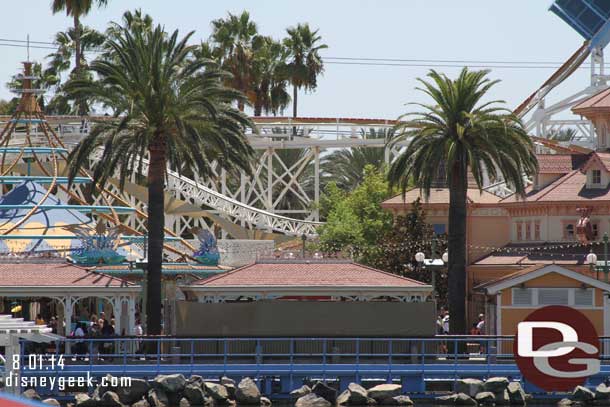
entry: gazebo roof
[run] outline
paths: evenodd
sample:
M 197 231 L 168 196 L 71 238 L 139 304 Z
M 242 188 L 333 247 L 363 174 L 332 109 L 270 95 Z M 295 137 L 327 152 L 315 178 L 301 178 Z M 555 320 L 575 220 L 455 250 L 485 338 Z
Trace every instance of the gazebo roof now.
M 419 288 L 429 288 L 430 286 L 419 281 L 386 272 L 349 261 L 331 260 L 269 260 L 254 263 L 214 277 L 194 282 L 193 286 L 216 288 L 231 287 L 270 287 L 274 286 L 285 287 L 347 287 L 370 288 L 386 287 Z
M 109 295 L 124 292 L 134 293 L 140 291 L 140 286 L 122 279 L 93 271 L 67 262 L 49 261 L 41 260 L 37 262 L 32 261 L 26 262 L 0 262 L 0 295 L 17 297 L 40 296 L 56 297 L 67 295 Z

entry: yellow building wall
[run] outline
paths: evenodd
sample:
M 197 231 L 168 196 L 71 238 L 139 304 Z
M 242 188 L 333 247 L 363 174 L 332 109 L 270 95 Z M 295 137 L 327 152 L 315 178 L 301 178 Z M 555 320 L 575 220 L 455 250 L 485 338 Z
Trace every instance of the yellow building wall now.
M 509 308 L 512 304 L 512 287 L 502 291 L 501 296 L 501 335 L 515 335 L 518 323 L 523 321 L 528 315 L 539 307 L 517 308 Z M 581 282 L 557 273 L 549 273 L 526 282 L 523 285 L 528 288 L 580 288 Z M 603 309 L 596 309 L 576 308 L 586 316 L 591 321 L 597 332 L 601 337 L 604 333 L 604 314 Z M 595 287 L 595 307 L 603 307 L 603 291 Z M 508 353 L 512 352 L 511 345 L 507 343 L 502 346 L 502 353 Z

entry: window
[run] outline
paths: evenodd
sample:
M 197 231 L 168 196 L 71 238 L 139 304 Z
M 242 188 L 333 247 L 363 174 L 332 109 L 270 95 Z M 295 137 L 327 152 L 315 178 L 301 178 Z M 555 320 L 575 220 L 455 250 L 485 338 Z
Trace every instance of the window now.
M 563 288 L 556 289 L 554 288 L 538 288 L 538 305 L 569 305 L 569 289 Z
M 593 236 L 594 240 L 598 240 L 598 236 L 599 227 L 598 223 L 594 223 L 590 224 L 592 225 Z
M 533 290 L 526 288 L 512 288 L 512 306 L 525 306 L 532 305 L 532 296 Z
M 598 185 L 601 184 L 601 171 L 599 170 L 592 170 L 592 184 Z
M 522 231 L 523 233 L 523 226 L 522 222 L 517 222 L 516 226 L 517 232 L 517 240 L 523 240 Z
M 531 222 L 526 222 L 525 225 L 525 240 L 531 240 Z
M 594 288 L 576 288 L 574 291 L 574 306 L 584 306 L 589 307 L 594 305 Z
M 538 220 L 534 225 L 534 240 L 538 241 L 541 240 L 541 232 L 540 223 Z
M 433 231 L 435 235 L 441 235 L 446 233 L 446 225 L 444 224 L 433 224 Z
M 573 240 L 574 238 L 574 233 L 575 229 L 573 224 L 566 224 L 565 226 L 564 233 L 564 237 L 569 240 Z

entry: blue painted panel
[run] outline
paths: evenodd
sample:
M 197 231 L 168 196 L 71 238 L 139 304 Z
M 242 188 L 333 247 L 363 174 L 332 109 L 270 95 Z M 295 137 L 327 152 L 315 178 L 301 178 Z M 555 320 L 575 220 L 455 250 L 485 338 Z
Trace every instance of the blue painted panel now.
M 558 16 L 586 39 L 589 40 L 595 36 L 610 17 L 610 1 L 606 0 L 556 0 L 549 9 Z

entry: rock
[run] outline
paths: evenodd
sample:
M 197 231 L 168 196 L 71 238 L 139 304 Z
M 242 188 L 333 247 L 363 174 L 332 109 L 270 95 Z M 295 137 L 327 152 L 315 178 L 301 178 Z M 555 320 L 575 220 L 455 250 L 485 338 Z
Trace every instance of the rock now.
M 331 403 L 335 403 L 337 395 L 337 391 L 333 388 L 329 386 L 324 382 L 318 381 L 312 388 L 312 392 L 318 396 L 323 398 Z
M 514 405 L 522 405 L 526 404 L 526 394 L 519 382 L 510 382 L 507 389 L 509 394 L 510 403 Z
M 322 397 L 319 396 L 314 393 L 309 393 L 297 399 L 296 404 L 295 402 L 295 407 L 331 407 L 331 403 Z
M 369 406 L 376 406 L 378 404 L 377 401 L 369 397 L 368 399 L 367 397 L 367 402 L 365 404 Z
M 382 401 L 385 399 L 389 399 L 394 397 L 400 395 L 402 390 L 402 386 L 398 384 L 381 384 L 368 389 L 368 397 L 375 399 L 378 403 L 383 404 Z
M 337 397 L 336 402 L 337 406 L 347 405 L 349 404 L 350 392 L 350 391 L 346 389 L 345 391 L 344 391 Z
M 185 388 L 183 393 L 184 397 L 189 401 L 191 405 L 203 405 L 205 401 L 205 394 L 201 386 L 194 384 L 188 384 Z
M 191 375 L 187 380 L 186 385 L 192 384 L 201 386 L 202 385 L 204 380 L 203 380 L 202 376 L 196 375 Z
M 176 394 L 181 393 L 184 389 L 186 385 L 186 378 L 181 374 L 174 374 L 170 375 L 161 375 L 157 376 L 154 380 L 162 390 L 163 390 L 167 393 L 172 393 Z
M 367 390 L 361 386 L 355 383 L 350 383 L 347 389 L 338 396 L 336 401 L 337 405 L 346 405 L 363 406 L 368 404 L 369 399 Z
M 460 379 L 455 382 L 455 393 L 463 393 L 467 394 L 472 397 L 475 397 L 479 393 L 484 391 L 484 383 L 482 380 L 471 378 L 464 379 Z
M 204 382 L 203 386 L 206 393 L 215 400 L 221 402 L 225 402 L 228 398 L 228 393 L 226 387 L 220 384 L 215 383 L 211 382 Z
M 56 407 L 61 407 L 61 405 L 57 400 L 52 398 L 49 398 L 42 401 L 43 405 L 44 404 L 50 405 Z
M 132 403 L 132 407 L 151 407 L 148 401 L 146 400 L 141 400 L 137 402 L 133 404 Z
M 449 394 L 451 395 L 439 396 L 434 399 L 437 401 L 435 404 L 440 405 L 454 405 L 457 398 L 457 394 Z
M 496 393 L 495 394 L 495 404 L 498 405 L 506 405 L 510 404 L 510 398 L 509 393 L 507 389 L 504 390 L 500 392 Z
M 272 404 L 271 400 L 268 398 L 263 396 L 263 397 L 260 398 L 260 405 L 266 407 L 270 407 Z
M 179 407 L 191 407 L 192 405 L 187 398 L 182 398 L 179 402 Z
M 151 407 L 170 407 L 169 400 L 167 395 L 162 389 L 158 388 L 154 388 L 148 391 L 147 400 L 150 406 Z
M 392 398 L 392 400 L 396 401 L 395 405 L 402 406 L 411 406 L 414 404 L 410 397 L 406 395 L 399 395 Z
M 133 404 L 141 400 L 147 394 L 150 389 L 149 383 L 145 380 L 135 378 L 131 378 L 131 386 L 121 386 L 113 387 L 111 390 L 115 392 L 119 396 L 119 400 L 124 404 L 129 405 Z
M 225 384 L 222 385 L 226 388 L 228 394 L 228 398 L 232 400 L 235 400 L 236 396 L 236 388 L 235 384 L 229 383 Z
M 220 379 L 220 383 L 223 385 L 231 384 L 231 385 L 235 386 L 236 384 L 235 380 L 232 379 L 228 377 L 224 376 Z
M 563 398 L 565 399 L 562 399 L 557 403 L 558 407 L 567 407 L 572 405 L 573 403 L 574 405 L 573 401 L 567 398 Z
M 29 389 L 27 390 L 26 390 L 20 395 L 24 398 L 32 400 L 40 401 L 42 400 L 41 398 L 34 389 Z
M 490 392 L 486 392 L 484 391 L 477 394 L 476 393 L 475 399 L 479 404 L 484 405 L 493 405 L 495 401 L 495 397 L 494 393 Z
M 473 406 L 477 406 L 477 401 L 468 395 L 464 393 L 451 394 L 451 395 L 436 397 L 437 403 L 435 404 L 446 405 L 458 405 Z
M 509 380 L 505 377 L 493 377 L 486 380 L 484 384 L 484 391 L 488 391 L 495 394 L 500 393 L 508 388 Z
M 303 396 L 311 393 L 312 391 L 310 387 L 306 385 L 301 386 L 301 387 L 290 392 L 291 397 L 294 398 L 299 398 Z
M 610 400 L 610 387 L 606 386 L 603 382 L 596 387 L 594 395 L 595 401 L 608 400 Z
M 253 405 L 259 405 L 261 395 L 259 390 L 256 384 L 253 380 L 247 377 L 240 381 L 237 387 L 235 395 L 235 399 L 238 404 Z
M 360 385 L 356 383 L 351 383 L 348 385 L 348 389 L 350 392 L 350 404 L 357 405 L 365 405 L 369 399 L 368 392 L 365 388 Z
M 105 407 L 124 407 L 124 404 L 120 401 L 119 397 L 115 392 L 111 391 L 106 391 L 101 398 L 101 400 L 100 404 L 104 406 Z
M 75 398 L 75 406 L 78 407 L 97 407 L 99 402 L 95 399 L 91 398 L 88 394 L 84 393 L 78 393 L 74 396 Z
M 587 388 L 583 386 L 576 386 L 572 394 L 572 400 L 574 401 L 587 402 L 593 400 L 595 396 L 595 393 Z
M 455 401 L 455 405 L 477 406 L 477 401 L 468 395 L 464 393 L 458 393 L 456 398 Z

